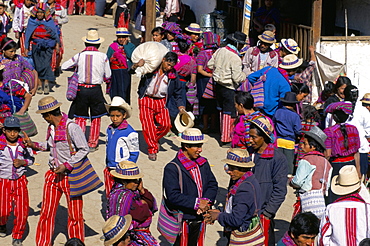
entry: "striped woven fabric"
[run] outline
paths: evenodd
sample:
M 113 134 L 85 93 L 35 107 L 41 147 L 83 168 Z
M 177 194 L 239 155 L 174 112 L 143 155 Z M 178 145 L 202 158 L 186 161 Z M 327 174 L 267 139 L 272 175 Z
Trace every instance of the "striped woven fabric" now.
M 264 82 L 266 81 L 266 77 L 268 72 L 272 67 L 269 67 L 269 68 L 265 70 L 264 74 L 260 77 L 254 85 L 251 91 L 251 93 L 254 99 L 254 107 L 257 107 L 262 108 L 264 105 Z
M 214 83 L 212 79 L 213 78 L 210 78 L 206 86 L 204 93 L 203 93 L 202 97 L 206 99 L 215 99 L 214 90 Z

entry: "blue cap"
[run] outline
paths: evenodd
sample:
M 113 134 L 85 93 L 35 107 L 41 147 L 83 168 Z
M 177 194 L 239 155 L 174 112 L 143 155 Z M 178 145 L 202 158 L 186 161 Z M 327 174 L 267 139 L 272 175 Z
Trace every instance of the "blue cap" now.
M 5 126 L 3 127 L 12 128 L 20 128 L 20 123 L 19 119 L 13 116 L 8 116 L 10 117 L 6 117 L 3 125 Z

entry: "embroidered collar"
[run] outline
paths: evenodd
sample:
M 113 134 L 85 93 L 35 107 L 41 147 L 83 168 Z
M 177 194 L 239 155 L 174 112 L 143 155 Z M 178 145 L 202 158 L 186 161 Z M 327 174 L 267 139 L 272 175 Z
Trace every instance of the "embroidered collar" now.
M 172 70 L 164 74 L 166 74 L 168 78 L 169 79 L 175 79 L 177 77 L 176 73 L 174 69 L 172 69 Z M 155 75 L 159 72 L 159 67 L 152 73 Z
M 236 185 L 231 186 L 230 190 L 229 191 L 227 196 L 228 198 L 232 195 L 235 195 L 238 188 L 243 181 L 247 178 L 253 175 L 253 172 L 249 171 L 245 173 L 235 184 Z
M 4 150 L 7 145 L 8 145 L 7 143 L 5 134 L 1 134 L 0 137 L 0 150 Z M 21 136 L 18 136 L 17 142 L 22 148 L 26 148 L 25 147 L 23 143 L 23 140 Z
M 85 48 L 82 52 L 87 51 L 99 51 L 96 47 L 92 46 L 89 46 Z
M 279 67 L 277 68 L 278 70 L 288 82 L 290 84 L 291 84 L 289 78 L 289 76 L 285 69 L 283 69 Z
M 117 127 L 115 128 L 118 130 L 126 129 L 128 127 L 128 123 L 127 120 L 123 120 L 123 122 Z M 114 128 L 113 123 L 108 126 L 110 128 Z
M 364 202 L 364 199 L 358 194 L 360 193 L 353 193 L 355 194 L 351 194 L 343 196 L 334 201 L 334 203 L 342 201 L 349 201 Z
M 271 143 L 269 143 L 266 148 L 260 156 L 260 158 L 266 159 L 273 158 L 274 156 L 274 152 L 275 148 L 273 144 Z M 254 152 L 255 154 L 255 150 L 253 149 L 250 151 L 252 155 Z
M 179 150 L 177 156 L 182 165 L 186 168 L 185 169 L 189 171 L 190 170 L 198 165 L 199 166 L 201 166 L 206 163 L 207 160 L 203 157 L 199 157 L 194 161 L 191 160 L 187 157 L 185 155 L 182 150 Z
M 240 55 L 240 54 L 237 49 L 234 45 L 228 44 L 229 45 L 225 46 L 226 49 L 238 55 L 239 57 Z
M 67 140 L 67 124 L 68 116 L 64 113 L 62 113 L 62 118 L 59 123 L 55 128 L 54 137 L 54 141 L 63 141 Z M 47 140 L 50 138 L 51 132 L 51 125 L 49 125 L 47 133 L 46 141 Z
M 324 158 L 324 154 L 318 151 L 310 151 L 312 152 L 305 153 L 302 157 L 302 158 L 309 155 L 316 155 L 323 156 Z
M 284 237 L 283 235 L 281 242 L 282 240 L 282 243 L 286 246 L 296 246 L 296 244 L 290 236 L 288 232 L 285 232 Z

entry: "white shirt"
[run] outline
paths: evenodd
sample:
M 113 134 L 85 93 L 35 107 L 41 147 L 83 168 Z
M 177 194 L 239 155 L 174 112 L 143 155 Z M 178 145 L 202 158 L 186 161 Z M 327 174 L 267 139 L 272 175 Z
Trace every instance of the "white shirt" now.
M 15 8 L 14 17 L 12 25 L 13 30 L 16 32 L 22 32 L 27 27 L 29 18 L 30 18 L 32 8 L 34 7 L 32 6 L 28 8 L 23 3 L 21 8 L 17 7 Z
M 67 70 L 73 68 L 78 63 L 78 69 L 77 73 L 79 78 L 79 84 L 102 84 L 104 77 L 107 79 L 111 77 L 111 71 L 108 58 L 106 54 L 101 52 L 95 51 L 84 51 L 77 54 L 67 61 L 61 65 L 62 70 Z
M 146 92 L 146 95 L 153 97 L 160 98 L 165 98 L 167 94 L 168 83 L 169 83 L 167 75 L 163 74 L 162 76 L 158 76 L 158 73 L 153 76 L 152 80 L 149 85 Z M 156 93 L 154 92 L 156 85 L 156 83 L 159 83 L 159 87 L 157 92 Z M 159 80 L 161 81 L 158 81 Z

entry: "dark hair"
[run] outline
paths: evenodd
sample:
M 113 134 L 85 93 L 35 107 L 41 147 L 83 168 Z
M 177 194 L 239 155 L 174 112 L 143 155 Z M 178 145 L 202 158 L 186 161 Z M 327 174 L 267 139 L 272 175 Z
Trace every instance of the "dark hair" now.
M 340 76 L 337 80 L 337 81 L 334 86 L 333 91 L 336 95 L 338 90 L 341 86 L 346 85 L 348 86 L 351 85 L 351 81 L 348 77 L 342 76 Z
M 252 109 L 254 105 L 254 99 L 250 92 L 246 92 L 238 91 L 235 93 L 235 97 L 234 97 L 236 105 L 237 104 L 241 104 L 246 109 Z
M 331 95 L 334 91 L 334 88 L 335 84 L 333 82 L 329 81 L 324 85 L 324 89 L 321 94 L 321 99 L 324 101 L 326 101 Z
M 101 44 L 94 44 L 85 42 L 85 47 L 93 46 L 94 47 L 98 49 L 99 49 Z
M 291 222 L 289 228 L 288 232 L 296 238 L 303 234 L 312 235 L 316 235 L 319 233 L 319 229 L 320 221 L 312 212 L 304 212 L 306 213 L 301 213 L 295 216 Z
M 109 109 L 109 113 L 111 113 L 111 111 L 118 111 L 123 114 L 127 113 L 126 112 L 125 110 L 119 107 L 110 107 Z
M 311 105 L 308 105 L 304 104 L 302 110 L 302 116 L 304 121 L 310 120 L 310 119 L 316 122 L 319 122 L 320 120 L 320 116 L 318 112 L 315 107 Z
M 370 104 L 368 103 L 366 103 L 362 102 L 362 106 L 365 107 L 370 106 Z
M 184 143 L 182 141 L 181 145 L 181 149 L 182 151 L 186 151 L 186 148 L 190 148 L 194 146 L 198 145 L 200 144 L 196 144 Z
M 80 239 L 76 238 L 71 238 L 66 242 L 65 246 L 85 246 L 85 245 Z
M 57 108 L 53 110 L 48 112 L 42 113 L 43 115 L 46 114 L 50 114 L 54 116 L 60 116 L 61 115 L 61 111 L 59 106 L 58 108 Z
M 342 134 L 344 138 L 344 144 L 345 148 L 348 148 L 348 137 L 346 129 L 346 125 L 342 123 L 346 122 L 349 116 L 349 115 L 344 112 L 341 110 L 335 110 L 332 114 L 333 118 L 336 122 L 340 124 L 340 129 Z
M 226 164 L 229 166 L 231 166 L 241 172 L 247 172 L 251 170 L 251 168 L 249 167 L 242 167 L 230 164 Z
M 325 149 L 325 148 L 318 143 L 315 139 L 307 135 L 303 136 L 306 138 L 310 147 L 312 148 L 314 147 L 316 151 L 323 153 L 324 153 Z
M 169 62 L 174 63 L 176 64 L 178 60 L 178 55 L 176 53 L 172 52 L 168 52 L 164 57 L 165 60 Z
M 164 29 L 161 27 L 156 27 L 152 29 L 151 33 L 152 35 L 156 32 L 157 32 L 161 35 L 164 35 Z
M 276 31 L 276 29 L 275 25 L 271 24 L 267 24 L 264 26 L 264 30 L 267 31 L 273 31 L 271 32 Z
M 263 137 L 265 142 L 267 143 L 271 143 L 271 140 L 268 135 L 264 132 L 258 127 L 253 123 L 251 123 L 250 126 L 250 130 L 253 129 L 255 129 L 257 133 L 258 136 Z
M 308 94 L 310 93 L 310 89 L 308 85 L 305 83 L 295 83 L 293 82 L 291 86 L 291 91 L 297 94 L 297 95 L 301 93 L 305 93 Z
M 127 231 L 118 241 L 112 244 L 113 246 L 117 246 L 119 243 L 124 241 L 128 238 L 131 237 L 131 234 L 134 234 L 129 231 Z
M 370 238 L 366 238 L 362 240 L 359 244 L 359 246 L 370 246 Z
M 8 37 L 6 37 L 2 40 L 1 45 L 2 50 L 6 51 L 7 50 L 11 49 L 15 48 L 13 49 L 18 49 L 18 46 L 16 42 L 12 39 Z M 9 43 L 4 47 L 3 46 L 9 41 L 13 41 Z
M 178 39 L 177 41 L 179 49 L 181 53 L 185 53 L 189 48 L 190 46 L 187 42 L 187 41 L 182 39 Z

